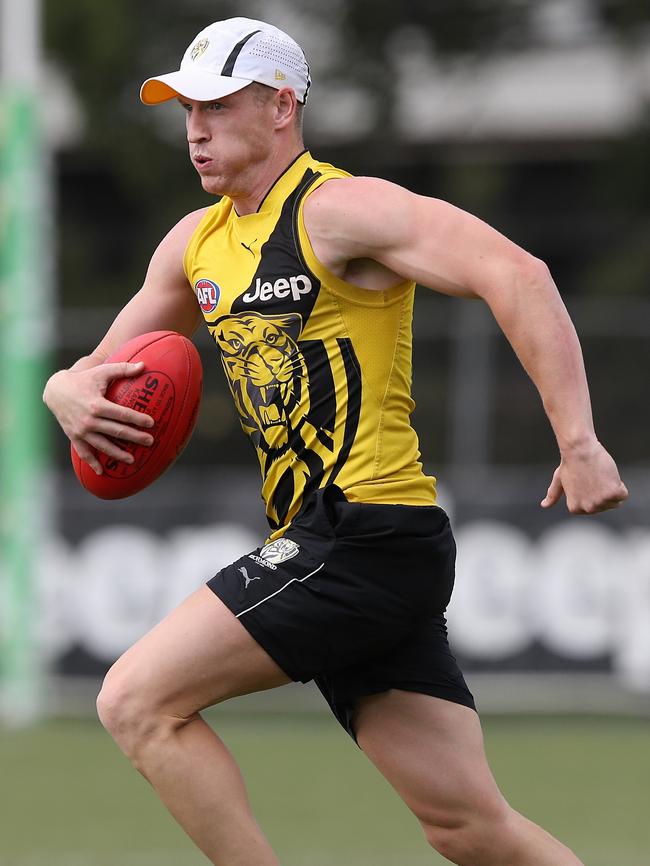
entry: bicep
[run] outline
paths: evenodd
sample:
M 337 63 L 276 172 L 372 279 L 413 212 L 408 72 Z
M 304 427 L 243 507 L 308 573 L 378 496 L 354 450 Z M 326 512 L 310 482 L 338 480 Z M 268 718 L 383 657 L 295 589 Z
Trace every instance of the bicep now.
M 174 330 L 190 338 L 201 322 L 200 310 L 183 268 L 183 256 L 187 242 L 200 218 L 200 212 L 184 218 L 162 241 L 151 258 L 142 287 L 123 308 L 117 316 L 94 353 L 105 358 L 130 338 L 155 330 Z
M 338 227 L 330 235 L 330 242 L 337 245 L 342 255 L 347 258 L 373 258 L 403 278 L 447 294 L 487 298 L 532 256 L 480 219 L 444 201 L 415 194 L 394 184 L 374 178 L 355 178 L 339 182 L 339 190 L 333 188 L 328 212 L 324 209 L 322 217 Z M 338 216 L 332 220 L 335 210 Z

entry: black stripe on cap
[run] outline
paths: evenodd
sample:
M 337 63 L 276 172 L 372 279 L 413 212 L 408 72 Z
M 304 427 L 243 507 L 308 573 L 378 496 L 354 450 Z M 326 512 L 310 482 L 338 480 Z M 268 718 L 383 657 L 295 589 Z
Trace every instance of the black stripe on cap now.
M 232 50 L 225 63 L 221 72 L 221 76 L 227 76 L 232 77 L 232 73 L 237 59 L 246 42 L 254 35 L 262 31 L 258 30 L 252 32 L 239 41 Z

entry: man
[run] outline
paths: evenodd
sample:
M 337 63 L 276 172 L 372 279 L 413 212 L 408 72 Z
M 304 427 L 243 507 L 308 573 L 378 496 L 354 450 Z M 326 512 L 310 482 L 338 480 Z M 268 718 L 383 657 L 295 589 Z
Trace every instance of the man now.
M 353 178 L 305 152 L 300 122 L 311 79 L 302 51 L 288 35 L 263 22 L 237 18 L 215 23 L 200 33 L 186 51 L 180 70 L 145 81 L 140 95 L 146 104 L 177 98 L 185 111 L 190 155 L 206 191 L 223 197 L 219 203 L 183 217 L 155 250 L 142 288 L 120 313 L 95 352 L 50 378 L 43 396 L 82 458 L 100 472 L 96 450 L 129 461 L 119 442 L 151 443 L 149 416 L 111 404 L 103 395 L 111 379 L 140 372 L 140 364 L 101 364 L 121 343 L 148 330 L 173 329 L 190 336 L 203 318 L 216 342 L 241 420 L 258 453 L 271 536 L 265 545 L 220 572 L 129 650 L 108 673 L 98 701 L 99 718 L 211 862 L 223 866 L 268 866 L 279 863 L 251 814 L 241 775 L 223 743 L 201 718 L 200 710 L 230 697 L 314 677 L 337 717 L 416 814 L 430 843 L 451 861 L 466 866 L 575 866 L 581 861 L 566 847 L 508 806 L 487 767 L 474 701 L 448 648 L 443 615 L 453 584 L 454 545 L 445 513 L 435 505 L 435 481 L 422 473 L 416 436 L 410 425 L 410 323 L 414 284 L 486 301 L 539 391 L 562 455 L 542 507 L 554 506 L 564 493 L 571 513 L 589 514 L 616 506 L 628 496 L 611 457 L 595 438 L 579 342 L 546 266 L 485 224 L 444 202 L 422 197 L 379 179 Z

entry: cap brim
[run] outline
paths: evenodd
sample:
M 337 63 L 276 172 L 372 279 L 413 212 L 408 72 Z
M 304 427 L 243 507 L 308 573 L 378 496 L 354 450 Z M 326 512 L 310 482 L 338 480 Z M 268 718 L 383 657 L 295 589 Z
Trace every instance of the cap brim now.
M 147 79 L 141 87 L 140 98 L 143 103 L 150 105 L 158 104 L 180 96 L 199 101 L 213 101 L 235 92 L 251 84 L 250 80 L 220 75 L 195 67 L 190 69 L 184 69 Z

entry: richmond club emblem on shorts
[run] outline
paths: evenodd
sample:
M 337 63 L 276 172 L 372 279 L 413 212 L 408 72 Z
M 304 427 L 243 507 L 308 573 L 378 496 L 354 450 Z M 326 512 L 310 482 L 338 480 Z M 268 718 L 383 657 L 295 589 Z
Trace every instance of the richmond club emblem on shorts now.
M 265 560 L 277 564 L 281 563 L 298 555 L 300 549 L 298 544 L 289 539 L 281 538 L 263 547 L 260 552 L 260 556 Z

